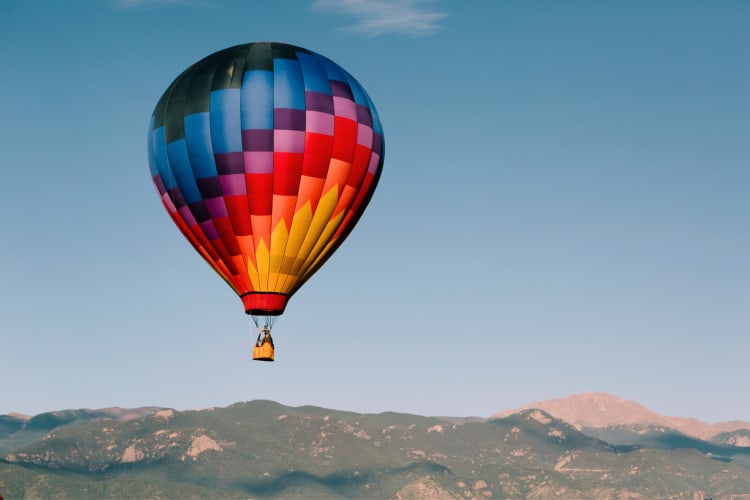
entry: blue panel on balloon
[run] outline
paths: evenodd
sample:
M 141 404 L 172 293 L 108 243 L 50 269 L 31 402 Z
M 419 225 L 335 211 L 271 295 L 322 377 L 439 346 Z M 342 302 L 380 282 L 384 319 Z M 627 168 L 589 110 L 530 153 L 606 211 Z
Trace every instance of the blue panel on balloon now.
M 369 107 L 368 100 L 364 91 L 357 81 L 350 75 L 346 74 L 346 80 L 350 87 L 353 94 L 354 99 L 356 103 Z
M 240 110 L 240 89 L 225 89 L 211 92 L 210 101 L 210 120 L 211 140 L 213 147 L 213 152 L 217 154 L 242 151 L 242 146 Z
M 241 120 L 242 130 L 261 129 L 268 130 L 273 129 L 273 72 L 264 70 L 251 70 L 244 73 L 241 91 Z
M 214 158 L 212 146 L 210 138 L 210 121 L 208 112 L 189 115 L 184 118 L 185 140 L 193 171 L 196 178 L 202 178 L 217 176 L 217 170 Z
M 156 131 L 153 126 L 155 121 L 154 116 L 152 116 L 149 124 L 148 141 L 147 147 L 149 164 L 152 177 L 159 174 L 159 159 L 157 154 L 157 150 Z M 163 127 L 160 127 L 162 130 L 163 132 Z
M 319 59 L 323 66 L 329 79 L 343 82 L 347 81 L 346 77 L 344 73 L 340 67 L 331 61 L 324 57 L 320 57 Z
M 274 108 L 281 108 L 305 109 L 305 90 L 300 66 L 298 61 L 290 59 L 274 59 Z
M 167 145 L 167 152 L 171 169 L 171 176 L 173 176 L 186 202 L 189 204 L 202 200 L 202 196 L 199 191 L 192 170 L 185 141 L 185 139 L 180 139 Z M 169 172 L 166 176 L 170 176 Z
M 153 154 L 156 159 L 158 172 L 160 174 L 166 190 L 171 190 L 176 186 L 176 182 L 172 174 L 167 153 L 165 132 L 165 128 L 163 126 L 153 131 Z
M 313 55 L 299 52 L 298 56 L 303 76 L 305 91 L 310 91 L 323 93 L 331 95 L 331 87 L 325 71 L 318 58 Z

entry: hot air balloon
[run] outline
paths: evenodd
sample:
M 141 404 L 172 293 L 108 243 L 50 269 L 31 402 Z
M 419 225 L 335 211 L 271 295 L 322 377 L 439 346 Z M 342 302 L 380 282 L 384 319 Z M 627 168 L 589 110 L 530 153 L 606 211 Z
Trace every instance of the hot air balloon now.
M 327 260 L 351 232 L 368 204 L 382 172 L 384 147 L 382 127 L 373 103 L 363 88 L 343 67 L 312 51 L 285 43 L 259 42 L 230 47 L 207 56 L 180 74 L 161 96 L 151 117 L 148 135 L 148 155 L 152 179 L 167 213 L 188 241 L 241 298 L 245 310 L 264 334 L 284 311 L 290 298 Z M 268 353 L 256 354 L 256 358 L 269 358 Z M 262 342 L 259 333 L 256 350 Z

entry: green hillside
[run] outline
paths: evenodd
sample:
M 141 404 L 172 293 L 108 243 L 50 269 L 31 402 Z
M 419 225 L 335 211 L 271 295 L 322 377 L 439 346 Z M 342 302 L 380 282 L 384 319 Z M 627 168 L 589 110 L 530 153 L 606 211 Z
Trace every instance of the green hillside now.
M 57 426 L 39 438 L 6 451 L 0 464 L 0 493 L 6 498 L 246 498 L 250 497 L 319 498 L 516 498 L 661 497 L 672 496 L 721 498 L 750 491 L 750 469 L 724 455 L 722 460 L 715 460 L 694 443 L 687 449 L 660 449 L 637 446 L 616 446 L 589 436 L 539 410 L 526 410 L 503 419 L 457 424 L 442 419 L 395 413 L 361 414 L 314 407 L 288 407 L 269 401 L 255 401 L 222 408 L 181 412 L 163 410 L 144 417 L 121 421 L 109 417 Z M 17 441 L 12 426 L 0 438 L 0 447 Z

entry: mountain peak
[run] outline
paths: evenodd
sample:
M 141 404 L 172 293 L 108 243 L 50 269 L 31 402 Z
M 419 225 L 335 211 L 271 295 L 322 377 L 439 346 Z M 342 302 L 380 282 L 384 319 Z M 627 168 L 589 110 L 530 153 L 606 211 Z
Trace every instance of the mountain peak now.
M 20 420 L 28 420 L 32 418 L 32 416 L 24 414 L 12 412 L 10 413 L 5 416 Z
M 750 423 L 739 421 L 727 422 L 713 425 L 694 419 L 663 416 L 633 401 L 622 399 L 610 394 L 601 392 L 586 392 L 562 398 L 530 403 L 518 408 L 495 413 L 491 418 L 502 418 L 521 411 L 533 408 L 540 409 L 553 416 L 569 423 L 579 430 L 586 428 L 603 428 L 613 426 L 658 426 L 671 428 L 700 439 L 707 439 L 721 432 L 728 432 L 740 429 L 750 429 Z
M 556 417 L 566 421 L 578 429 L 585 427 L 604 427 L 612 425 L 657 425 L 662 417 L 633 401 L 625 400 L 607 393 L 599 392 L 587 392 L 562 398 L 539 402 L 534 402 L 517 409 L 500 412 L 493 415 L 494 418 L 500 418 L 525 409 L 538 408 Z

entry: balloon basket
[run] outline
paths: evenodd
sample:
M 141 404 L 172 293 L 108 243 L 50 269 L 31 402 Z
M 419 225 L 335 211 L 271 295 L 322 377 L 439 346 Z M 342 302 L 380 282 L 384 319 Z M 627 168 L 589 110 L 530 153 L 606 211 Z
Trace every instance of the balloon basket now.
M 259 346 L 255 346 L 253 350 L 253 355 L 252 359 L 256 361 L 267 361 L 274 362 L 274 348 L 268 343 L 263 344 L 265 345 Z
M 274 362 L 274 350 L 275 352 L 273 341 L 270 334 L 270 330 L 264 328 L 259 331 L 258 337 L 254 345 L 252 359 L 256 361 L 267 361 Z M 260 335 L 264 335 L 263 339 Z

